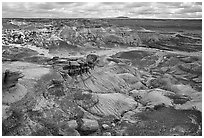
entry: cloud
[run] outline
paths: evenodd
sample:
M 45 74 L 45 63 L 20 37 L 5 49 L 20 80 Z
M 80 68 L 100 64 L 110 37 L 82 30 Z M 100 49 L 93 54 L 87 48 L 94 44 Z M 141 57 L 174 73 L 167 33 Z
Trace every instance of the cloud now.
M 60 18 L 58 17 L 64 18 L 68 17 L 69 18 L 75 18 L 79 17 L 84 18 L 103 18 L 107 17 L 128 16 L 134 18 L 202 18 L 202 2 L 193 2 L 189 3 L 181 2 L 101 2 L 103 3 L 95 2 L 40 2 L 2 2 L 2 13 L 3 17 L 47 17 Z

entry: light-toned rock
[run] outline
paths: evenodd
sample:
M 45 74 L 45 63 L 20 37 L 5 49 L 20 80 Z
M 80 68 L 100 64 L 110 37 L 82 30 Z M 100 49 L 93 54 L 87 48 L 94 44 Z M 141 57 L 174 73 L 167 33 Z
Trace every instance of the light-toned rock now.
M 83 120 L 83 124 L 81 126 L 81 130 L 86 131 L 95 131 L 99 129 L 99 125 L 97 121 L 95 120 L 85 119 L 81 119 Z
M 103 136 L 111 136 L 111 132 L 105 132 L 104 131 Z
M 109 94 L 93 94 L 93 98 L 97 98 L 99 102 L 92 107 L 88 109 L 87 109 L 90 113 L 95 114 L 101 116 L 106 116 L 113 115 L 117 117 L 120 117 L 122 113 L 129 110 L 134 109 L 136 108 L 138 103 L 131 97 L 123 94 L 117 93 L 113 93 Z
M 98 70 L 100 71 L 92 71 L 92 76 L 83 75 L 82 78 L 79 78 L 79 83 L 77 84 L 79 88 L 80 87 L 85 89 L 92 90 L 94 92 L 103 93 L 107 93 L 116 92 L 127 93 L 130 88 L 128 84 L 121 78 L 118 75 L 111 72 L 105 72 L 102 70 Z
M 109 129 L 110 127 L 110 126 L 106 124 L 102 124 L 102 128 L 105 129 Z
M 73 129 L 77 129 L 78 127 L 77 121 L 75 120 L 71 120 L 67 122 L 68 126 Z
M 130 92 L 133 97 L 140 103 L 145 106 L 149 106 L 148 107 L 152 108 L 158 105 L 165 105 L 166 107 L 173 106 L 173 100 L 166 96 L 170 95 L 174 95 L 174 93 L 172 92 L 167 91 L 160 89 L 153 89 L 151 90 L 134 90 Z
M 171 91 L 175 92 L 176 94 L 187 95 L 192 95 L 190 94 L 198 92 L 195 90 L 189 85 L 177 84 L 179 85 L 173 85 L 168 89 Z

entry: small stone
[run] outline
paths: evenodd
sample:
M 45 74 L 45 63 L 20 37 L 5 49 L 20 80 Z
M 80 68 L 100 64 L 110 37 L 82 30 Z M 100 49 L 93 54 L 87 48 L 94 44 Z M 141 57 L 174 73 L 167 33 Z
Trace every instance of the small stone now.
M 117 125 L 114 123 L 110 124 L 114 127 Z
M 105 124 L 103 124 L 102 127 L 104 129 L 109 129 L 111 127 L 109 125 Z
M 86 131 L 95 131 L 99 129 L 99 125 L 97 121 L 95 120 L 86 119 L 82 119 L 83 121 L 83 123 L 81 127 L 81 130 Z
M 77 121 L 76 120 L 72 120 L 67 122 L 69 127 L 73 129 L 77 129 L 78 127 Z
M 103 133 L 103 136 L 111 136 L 111 133 L 110 132 L 107 132 Z
M 68 128 L 64 130 L 59 133 L 62 134 L 64 136 L 80 136 L 79 132 L 77 130 L 70 128 Z

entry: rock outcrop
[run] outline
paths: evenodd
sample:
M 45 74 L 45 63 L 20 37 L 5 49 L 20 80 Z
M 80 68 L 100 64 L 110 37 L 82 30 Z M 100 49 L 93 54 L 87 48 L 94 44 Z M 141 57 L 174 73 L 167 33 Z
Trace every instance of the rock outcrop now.
M 80 100 L 77 100 L 78 105 L 85 109 L 87 111 L 94 115 L 101 117 L 109 116 L 111 115 L 117 117 L 115 118 L 120 118 L 123 113 L 127 111 L 132 110 L 136 108 L 138 103 L 136 101 L 135 102 L 133 98 L 123 94 L 117 93 L 101 94 L 97 94 L 93 93 L 95 94 L 83 94 L 83 97 L 86 97 L 86 95 L 89 95 L 89 98 L 84 98 Z

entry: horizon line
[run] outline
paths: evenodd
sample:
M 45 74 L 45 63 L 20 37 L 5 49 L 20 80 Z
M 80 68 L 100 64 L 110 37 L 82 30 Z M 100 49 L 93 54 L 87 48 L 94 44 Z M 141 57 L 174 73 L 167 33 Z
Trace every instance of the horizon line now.
M 123 18 L 117 17 L 104 17 L 98 18 L 100 17 L 96 18 L 98 17 L 2 17 L 3 20 L 5 18 L 10 19 L 14 18 L 19 19 L 23 18 L 27 19 L 31 18 L 29 19 L 35 19 L 39 18 L 43 19 L 41 18 L 50 19 L 78 19 L 76 18 L 85 19 L 125 19 L 123 20 L 128 19 L 181 19 L 196 20 L 202 20 L 202 18 L 144 18 L 130 17 L 125 18 L 121 17 Z

